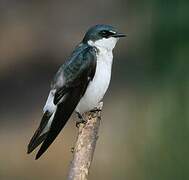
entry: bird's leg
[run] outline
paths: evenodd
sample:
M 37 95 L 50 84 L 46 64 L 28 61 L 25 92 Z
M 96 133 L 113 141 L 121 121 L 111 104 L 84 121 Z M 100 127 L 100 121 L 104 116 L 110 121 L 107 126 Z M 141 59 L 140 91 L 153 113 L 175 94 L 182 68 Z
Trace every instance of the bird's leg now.
M 95 109 L 90 110 L 91 113 L 100 112 L 103 110 L 97 107 L 93 108 Z
M 94 109 L 90 110 L 90 112 L 91 116 L 95 116 L 96 114 L 96 116 L 102 111 L 103 103 L 104 102 L 99 102 L 98 104 Z
M 80 128 L 79 127 L 80 123 L 86 124 L 87 122 L 86 118 L 84 118 L 86 117 L 82 115 L 86 115 L 86 113 L 82 114 L 80 114 L 80 113 L 76 111 L 77 117 L 78 115 L 78 120 L 76 120 L 76 127 Z M 87 113 L 88 116 L 92 116 L 97 113 L 102 111 L 103 102 L 99 102 L 98 106 L 88 112 Z
M 79 127 L 80 122 L 81 123 L 86 124 L 87 122 L 87 121 L 84 117 L 83 115 L 82 115 L 78 112 L 75 113 L 78 115 L 78 119 L 76 121 L 76 127 Z

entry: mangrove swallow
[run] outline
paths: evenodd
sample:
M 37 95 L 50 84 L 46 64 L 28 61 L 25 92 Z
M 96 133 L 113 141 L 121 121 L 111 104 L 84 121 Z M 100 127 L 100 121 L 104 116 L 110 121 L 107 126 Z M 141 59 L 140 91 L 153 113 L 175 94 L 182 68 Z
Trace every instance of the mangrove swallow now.
M 97 25 L 90 28 L 85 35 L 82 41 L 76 47 L 68 59 L 59 69 L 51 83 L 51 89 L 48 96 L 46 103 L 43 109 L 43 116 L 40 124 L 38 128 L 34 134 L 28 146 L 28 153 L 31 153 L 38 145 L 42 144 L 36 156 L 36 160 L 43 154 L 52 143 L 65 125 L 68 120 L 75 110 L 82 118 L 82 114 L 86 112 L 94 109 L 102 99 L 108 88 L 110 82 L 112 65 L 113 55 L 112 51 L 120 37 L 125 37 L 125 34 L 119 32 L 113 27 L 109 25 Z

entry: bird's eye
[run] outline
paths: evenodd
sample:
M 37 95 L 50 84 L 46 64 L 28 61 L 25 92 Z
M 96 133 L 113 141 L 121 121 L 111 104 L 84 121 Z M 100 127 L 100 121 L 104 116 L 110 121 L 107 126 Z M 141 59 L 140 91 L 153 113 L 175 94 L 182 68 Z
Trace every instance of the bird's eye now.
M 114 32 L 106 30 L 104 30 L 100 32 L 100 35 L 103 37 L 107 38 L 116 33 L 114 33 Z

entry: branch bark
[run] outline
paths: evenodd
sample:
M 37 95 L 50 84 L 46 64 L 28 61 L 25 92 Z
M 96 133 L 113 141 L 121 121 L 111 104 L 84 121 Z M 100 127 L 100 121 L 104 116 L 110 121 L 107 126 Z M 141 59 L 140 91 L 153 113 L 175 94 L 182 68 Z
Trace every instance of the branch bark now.
M 97 108 L 98 111 L 84 113 L 84 117 L 87 121 L 87 123 L 85 124 L 81 123 L 80 122 L 78 135 L 74 150 L 73 151 L 73 159 L 70 165 L 70 167 L 67 180 L 87 180 L 89 172 L 89 171 L 93 157 L 96 145 L 96 142 L 98 138 L 98 133 L 100 125 L 101 115 L 101 111 L 103 106 L 103 102 L 100 102 Z

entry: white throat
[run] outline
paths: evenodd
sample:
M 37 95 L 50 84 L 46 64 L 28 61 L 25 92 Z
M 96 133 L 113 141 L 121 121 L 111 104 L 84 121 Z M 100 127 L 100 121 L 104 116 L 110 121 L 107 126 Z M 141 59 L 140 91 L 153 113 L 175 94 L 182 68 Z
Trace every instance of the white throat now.
M 88 43 L 90 46 L 93 46 L 100 50 L 101 49 L 107 50 L 108 51 L 112 51 L 116 44 L 118 40 L 118 38 L 112 37 L 108 38 L 103 38 L 95 41 L 89 40 Z

